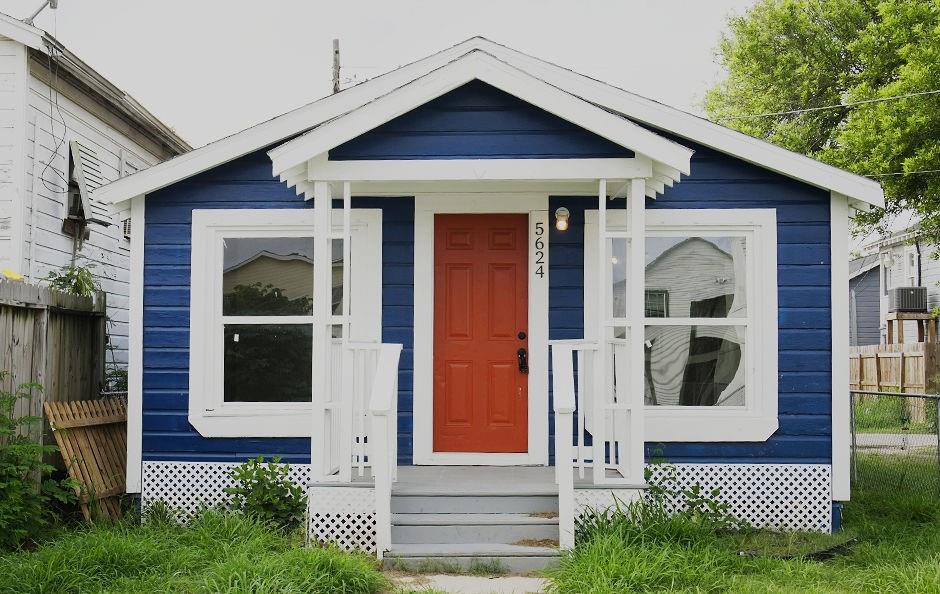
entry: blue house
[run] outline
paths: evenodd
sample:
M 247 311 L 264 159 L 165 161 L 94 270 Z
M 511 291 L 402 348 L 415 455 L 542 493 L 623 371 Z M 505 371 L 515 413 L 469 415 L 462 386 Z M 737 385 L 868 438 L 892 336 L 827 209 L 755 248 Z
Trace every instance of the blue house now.
M 516 544 L 547 539 L 572 547 L 576 517 L 586 509 L 642 495 L 647 466 L 657 481 L 667 472 L 681 485 L 717 486 L 735 514 L 757 526 L 826 531 L 839 527 L 839 502 L 849 499 L 848 289 L 847 232 L 849 211 L 884 204 L 880 185 L 497 44 L 477 37 L 101 188 L 97 200 L 131 204 L 133 223 L 127 490 L 185 511 L 222 500 L 228 469 L 256 455 L 280 456 L 310 492 L 310 537 L 395 557 L 504 557 L 519 567 L 537 567 L 558 553 L 556 548 Z

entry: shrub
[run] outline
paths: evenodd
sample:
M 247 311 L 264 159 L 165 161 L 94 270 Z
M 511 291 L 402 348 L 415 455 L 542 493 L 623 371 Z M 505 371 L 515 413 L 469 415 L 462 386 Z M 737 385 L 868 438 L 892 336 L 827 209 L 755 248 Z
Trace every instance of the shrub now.
M 49 283 L 50 288 L 60 291 L 86 297 L 92 296 L 99 288 L 98 284 L 93 277 L 92 269 L 96 265 L 90 262 L 87 266 L 83 266 L 75 264 L 63 267 L 58 270 L 50 271 L 44 279 Z
M 33 393 L 42 390 L 38 384 L 26 383 L 18 386 L 11 392 L 0 389 L 0 548 L 16 548 L 45 528 L 54 516 L 49 504 L 53 501 L 70 502 L 75 499 L 71 481 L 58 481 L 48 477 L 55 468 L 43 462 L 43 457 L 59 450 L 55 446 L 38 444 L 30 435 L 30 430 L 42 421 L 40 417 L 14 415 L 17 401 L 32 398 Z M 9 377 L 9 372 L 0 370 L 0 385 Z
M 306 500 L 303 489 L 288 479 L 289 465 L 280 463 L 280 457 L 275 457 L 269 462 L 265 462 L 261 455 L 238 466 L 231 471 L 230 476 L 236 481 L 236 486 L 226 488 L 225 492 L 232 496 L 231 504 L 233 508 L 253 517 L 273 524 L 284 529 L 293 529 L 303 522 L 306 509 Z

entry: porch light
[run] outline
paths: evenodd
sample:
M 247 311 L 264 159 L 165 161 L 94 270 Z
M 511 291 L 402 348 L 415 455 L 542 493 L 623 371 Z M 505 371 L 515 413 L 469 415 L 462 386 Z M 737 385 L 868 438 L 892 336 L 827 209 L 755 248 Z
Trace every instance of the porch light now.
M 555 212 L 555 218 L 556 220 L 555 225 L 557 230 L 562 231 L 567 231 L 569 224 L 570 213 L 568 209 L 564 207 L 559 207 Z

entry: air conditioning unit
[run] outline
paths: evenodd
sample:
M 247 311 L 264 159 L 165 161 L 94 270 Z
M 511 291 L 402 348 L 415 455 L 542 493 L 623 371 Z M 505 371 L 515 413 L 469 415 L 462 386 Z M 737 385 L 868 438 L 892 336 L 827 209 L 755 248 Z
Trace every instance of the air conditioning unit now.
M 900 287 L 889 290 L 889 312 L 927 312 L 927 291 L 926 287 Z

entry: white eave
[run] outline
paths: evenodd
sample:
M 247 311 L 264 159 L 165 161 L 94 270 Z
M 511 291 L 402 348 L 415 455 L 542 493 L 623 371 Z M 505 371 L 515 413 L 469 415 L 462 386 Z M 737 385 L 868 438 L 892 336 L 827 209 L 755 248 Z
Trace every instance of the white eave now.
M 636 95 L 482 38 L 476 37 L 420 60 L 155 166 L 102 187 L 95 192 L 95 198 L 106 203 L 115 203 L 152 192 L 242 156 L 320 127 L 326 127 L 331 119 L 355 112 L 419 78 L 426 77 L 465 56 L 474 55 L 476 60 L 487 61 L 495 72 L 497 62 L 506 74 L 512 68 L 513 75 L 521 80 L 533 80 L 583 101 L 623 115 L 621 122 L 627 118 L 823 189 L 844 195 L 856 206 L 884 206 L 884 198 L 880 183 L 825 164 L 676 109 Z M 299 138 L 295 148 L 306 143 L 321 145 L 326 136 L 325 132 L 314 140 Z M 271 155 L 282 164 L 292 161 L 279 148 Z M 637 146 L 630 149 L 656 159 Z M 651 132 L 645 131 L 662 142 L 669 142 Z M 343 136 L 334 129 L 332 133 L 337 139 Z M 673 142 L 674 147 L 688 150 Z M 621 124 L 620 131 L 629 129 Z M 284 149 L 294 143 L 285 143 Z
M 649 179 L 646 194 L 652 197 L 664 190 L 660 178 L 669 186 L 678 181 L 681 173 L 689 174 L 693 151 L 532 76 L 480 50 L 471 50 L 449 63 L 414 80 L 375 100 L 328 122 L 268 152 L 272 160 L 274 175 L 312 197 L 312 188 L 308 182 L 316 180 L 308 174 L 307 162 L 316 159 L 323 160 L 329 150 L 473 80 L 479 80 L 607 139 L 634 152 L 638 161 L 645 161 L 647 171 L 641 176 Z M 511 179 L 511 163 L 482 160 L 469 160 L 469 164 L 459 161 L 446 163 L 401 161 L 397 164 L 350 162 L 345 164 L 373 171 L 378 167 L 392 174 L 396 168 L 417 164 L 419 170 L 434 169 L 438 179 Z M 581 167 L 577 173 L 577 160 L 559 160 L 551 164 L 537 160 L 520 160 L 525 166 L 516 168 L 532 172 L 532 179 L 541 179 L 553 169 L 570 171 L 560 178 L 574 178 L 576 174 L 593 179 L 606 176 L 594 171 L 612 171 L 615 178 L 618 162 L 627 176 L 631 166 L 628 159 L 590 159 L 596 167 Z M 426 179 L 421 170 L 415 179 Z M 565 168 L 565 161 L 573 164 Z

